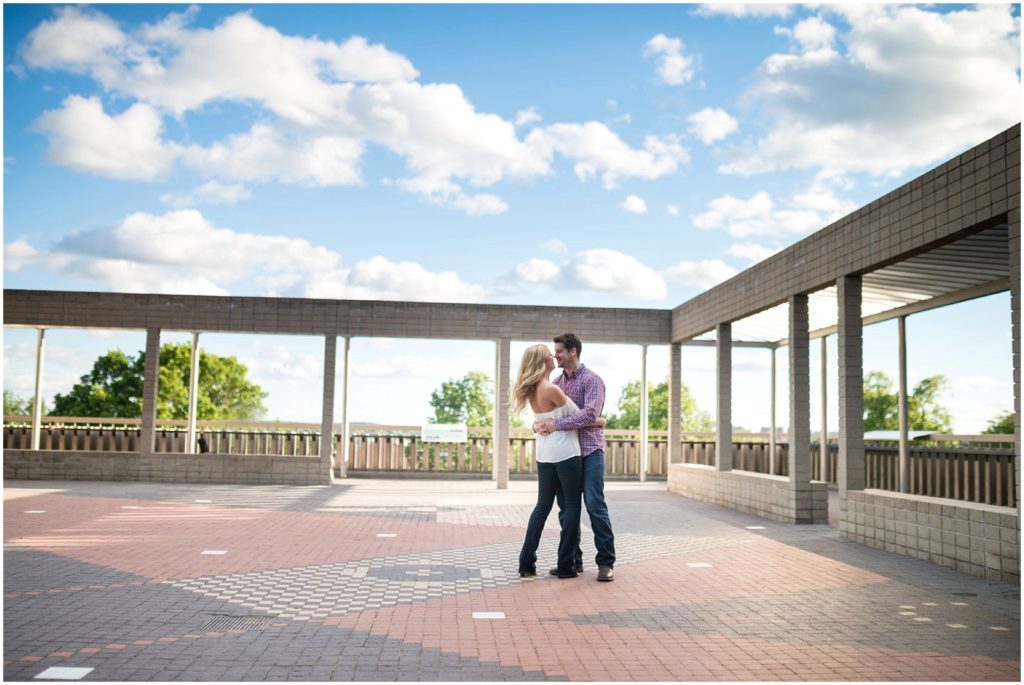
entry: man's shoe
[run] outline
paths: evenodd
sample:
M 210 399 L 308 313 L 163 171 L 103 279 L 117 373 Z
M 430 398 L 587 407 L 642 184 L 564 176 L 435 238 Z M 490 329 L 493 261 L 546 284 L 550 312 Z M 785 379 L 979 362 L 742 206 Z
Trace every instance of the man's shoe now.
M 529 577 L 533 577 L 537 575 L 536 568 L 531 570 L 520 570 L 518 575 L 522 578 Z
M 576 565 L 574 569 L 577 575 L 582 574 L 584 570 L 582 564 Z M 557 576 L 559 575 L 559 571 L 557 567 L 549 570 L 550 575 Z
M 597 581 L 610 582 L 614 580 L 614 574 L 612 566 L 599 566 Z

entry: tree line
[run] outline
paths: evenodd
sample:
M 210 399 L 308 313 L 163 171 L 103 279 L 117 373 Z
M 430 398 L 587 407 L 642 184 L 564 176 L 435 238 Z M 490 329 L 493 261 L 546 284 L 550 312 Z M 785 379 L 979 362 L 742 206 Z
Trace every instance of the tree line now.
M 132 418 L 141 417 L 145 351 L 130 356 L 118 349 L 103 354 L 68 392 L 55 394 L 52 407 L 44 407 L 42 413 L 57 416 Z M 233 356 L 221 356 L 200 351 L 197 414 L 198 420 L 256 420 L 267 415 L 263 401 L 269 395 L 248 378 L 248 368 Z M 493 381 L 488 374 L 473 370 L 460 379 L 448 379 L 430 394 L 431 423 L 452 423 L 483 427 L 493 425 Z M 191 349 L 190 343 L 166 343 L 161 346 L 157 404 L 158 419 L 186 419 L 188 415 L 188 391 Z M 907 397 L 909 429 L 952 433 L 952 417 L 939 399 L 949 388 L 949 380 L 941 374 L 920 380 Z M 865 430 L 898 430 L 898 393 L 890 376 L 880 371 L 869 371 L 864 377 L 864 410 Z M 608 429 L 638 429 L 640 425 L 640 380 L 633 380 L 623 386 L 613 412 L 606 412 Z M 683 432 L 714 431 L 715 421 L 707 411 L 701 410 L 687 385 L 681 383 L 679 420 Z M 668 426 L 668 380 L 647 384 L 649 429 L 666 430 Z M 32 398 L 24 398 L 4 389 L 4 415 L 32 415 Z M 990 419 L 985 434 L 1014 434 L 1014 413 L 1008 410 Z M 512 426 L 525 426 L 521 417 L 513 417 Z

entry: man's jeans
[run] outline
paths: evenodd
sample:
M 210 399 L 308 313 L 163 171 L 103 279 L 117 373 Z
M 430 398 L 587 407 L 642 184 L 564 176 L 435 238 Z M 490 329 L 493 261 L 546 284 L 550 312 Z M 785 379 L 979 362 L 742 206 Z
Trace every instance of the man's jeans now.
M 583 457 L 583 498 L 594 534 L 594 541 L 597 552 L 595 559 L 598 566 L 614 566 L 615 561 L 614 536 L 604 495 L 604 474 L 605 470 L 604 451 L 599 449 Z M 582 566 L 583 560 L 582 552 L 579 545 L 580 535 L 578 535 L 574 557 L 576 566 Z M 562 523 L 565 509 L 562 493 L 558 492 L 557 497 L 559 508 L 559 522 Z
M 566 502 L 569 510 L 565 516 L 559 511 L 559 522 L 561 526 L 557 565 L 560 574 L 566 576 L 574 575 L 574 552 L 578 550 L 580 530 L 582 475 L 581 456 L 575 456 L 556 463 L 537 462 L 538 480 L 538 496 L 535 508 L 530 517 L 519 561 L 519 573 L 536 571 L 536 555 L 544 525 L 557 496 L 560 508 Z

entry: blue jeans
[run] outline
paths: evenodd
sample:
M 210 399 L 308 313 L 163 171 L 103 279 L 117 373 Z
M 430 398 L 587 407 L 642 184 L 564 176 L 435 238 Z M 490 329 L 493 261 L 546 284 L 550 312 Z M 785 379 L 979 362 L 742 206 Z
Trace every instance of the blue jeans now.
M 537 462 L 538 480 L 538 497 L 536 506 L 531 514 L 519 560 L 519 572 L 536 572 L 536 555 L 544 525 L 557 498 L 560 507 L 559 520 L 561 527 L 557 564 L 560 575 L 574 576 L 574 551 L 579 547 L 582 483 L 582 457 L 576 456 L 556 463 Z
M 598 566 L 614 566 L 615 559 L 614 536 L 604 495 L 604 474 L 605 470 L 604 451 L 599 449 L 583 457 L 583 498 L 594 534 L 594 541 L 597 552 L 594 560 Z M 582 566 L 583 558 L 579 543 L 581 535 L 578 530 L 574 558 L 576 566 Z M 560 524 L 565 510 L 560 494 L 558 498 Z

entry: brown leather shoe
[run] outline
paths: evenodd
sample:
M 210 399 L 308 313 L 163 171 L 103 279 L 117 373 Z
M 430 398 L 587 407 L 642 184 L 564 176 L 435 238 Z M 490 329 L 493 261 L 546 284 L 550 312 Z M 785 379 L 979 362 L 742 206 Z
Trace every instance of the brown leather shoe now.
M 610 582 L 614 580 L 614 574 L 612 566 L 603 566 L 599 566 L 597 581 Z

